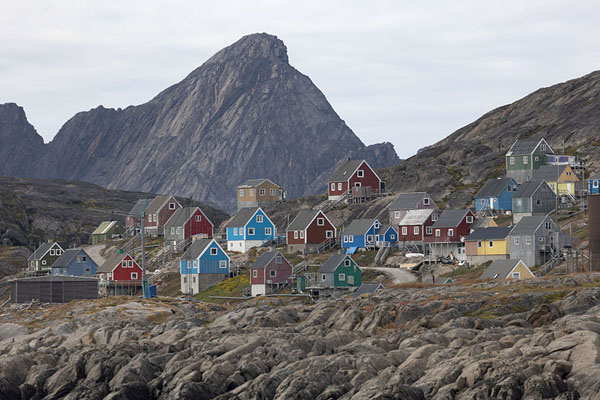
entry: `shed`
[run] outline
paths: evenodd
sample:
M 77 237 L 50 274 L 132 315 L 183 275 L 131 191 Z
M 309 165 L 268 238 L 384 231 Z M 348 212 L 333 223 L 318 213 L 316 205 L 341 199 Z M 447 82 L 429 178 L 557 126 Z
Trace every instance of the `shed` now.
M 533 278 L 535 276 L 523 261 L 519 259 L 509 259 L 507 260 L 499 260 L 495 261 L 485 270 L 480 279 L 516 279 L 516 280 Z
M 91 237 L 91 241 L 93 245 L 96 245 L 104 243 L 108 240 L 112 239 L 116 235 L 122 235 L 125 231 L 121 224 L 117 221 L 104 221 L 92 232 Z
M 35 300 L 45 303 L 64 303 L 76 300 L 98 299 L 98 279 L 90 277 L 56 276 L 45 276 L 43 277 L 37 277 L 17 279 L 10 281 L 11 289 L 11 303 L 26 303 Z

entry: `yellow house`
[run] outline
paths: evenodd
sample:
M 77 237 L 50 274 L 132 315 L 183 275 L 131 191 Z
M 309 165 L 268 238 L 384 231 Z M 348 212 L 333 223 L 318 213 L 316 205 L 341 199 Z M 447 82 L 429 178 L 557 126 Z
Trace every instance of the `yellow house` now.
M 465 249 L 468 262 L 472 264 L 480 264 L 488 261 L 501 260 L 505 260 L 509 258 L 509 234 L 513 227 L 499 227 L 478 228 L 465 239 Z
M 484 280 L 487 279 L 509 279 L 518 280 L 534 278 L 535 276 L 522 260 L 509 259 L 507 260 L 499 260 L 495 261 L 485 270 L 480 279 Z
M 261 207 L 268 204 L 284 200 L 286 198 L 286 194 L 285 190 L 268 179 L 251 179 L 242 184 L 237 187 L 237 206 L 238 210 L 248 207 Z
M 576 192 L 576 183 L 580 180 L 569 165 L 545 165 L 533 171 L 533 178 L 543 180 L 549 185 L 556 194 L 563 195 L 574 195 Z M 557 191 L 557 186 L 558 188 L 558 194 Z

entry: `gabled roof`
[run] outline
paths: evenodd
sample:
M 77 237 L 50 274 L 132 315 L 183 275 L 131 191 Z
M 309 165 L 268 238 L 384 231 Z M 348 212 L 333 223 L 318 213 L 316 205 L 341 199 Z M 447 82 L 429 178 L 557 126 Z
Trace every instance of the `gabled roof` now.
M 541 215 L 543 216 L 528 216 L 522 217 L 512 230 L 509 236 L 526 235 L 533 235 L 538 229 L 547 219 L 552 221 L 549 217 Z
M 499 178 L 497 179 L 492 179 L 488 180 L 475 196 L 475 198 L 480 198 L 499 197 L 511 181 L 516 187 L 516 182 L 511 178 Z
M 119 253 L 117 252 L 107 258 L 105 262 L 100 266 L 97 269 L 97 273 L 108 273 L 112 272 L 115 267 L 122 262 L 122 260 L 129 254 L 123 253 Z
M 393 229 L 397 234 L 397 230 L 389 224 L 384 224 L 386 225 L 381 225 L 379 229 L 375 232 L 378 234 L 385 234 L 390 228 Z
M 484 218 L 479 218 L 475 220 L 473 224 L 471 225 L 471 229 L 476 230 L 474 229 L 493 227 L 497 226 L 495 222 L 492 217 L 482 217 Z
M 418 210 L 409 210 L 403 218 L 399 223 L 399 225 L 405 225 L 409 226 L 414 225 L 423 225 L 435 210 L 431 209 L 420 209 Z
M 397 198 L 393 201 L 389 208 L 391 211 L 402 210 L 412 210 L 416 209 L 417 205 L 426 197 L 430 198 L 427 192 L 413 192 L 411 193 L 403 193 L 399 194 Z M 433 200 L 431 201 L 434 205 Z
M 344 229 L 343 234 L 346 235 L 365 235 L 371 227 L 378 219 L 355 219 Z
M 542 185 L 548 185 L 542 180 L 533 180 L 522 183 L 518 190 L 517 190 L 513 196 L 513 198 L 529 198 L 533 196 Z M 547 190 L 551 191 L 550 187 L 548 187 Z
M 84 250 L 80 248 L 73 249 L 69 249 L 65 250 L 57 260 L 52 264 L 52 268 L 58 268 L 67 267 L 72 261 L 80 252 L 84 252 L 87 257 L 90 258 L 88 254 Z
M 458 226 L 465 217 L 470 210 L 444 210 L 439 217 L 437 221 L 433 224 L 433 228 L 452 228 Z
M 542 166 L 537 169 L 533 170 L 533 178 L 536 180 L 543 180 L 547 182 L 556 182 L 560 176 L 569 165 L 545 165 L 547 166 Z
M 250 267 L 251 269 L 256 268 L 264 268 L 278 255 L 279 255 L 284 259 L 286 258 L 278 251 L 272 251 L 270 252 L 265 252 L 260 255 L 257 259 Z
M 258 207 L 247 207 L 239 210 L 232 218 L 227 224 L 226 227 L 244 227 L 254 215 L 260 208 Z
M 298 214 L 292 221 L 286 230 L 292 231 L 296 231 L 305 230 L 309 225 L 316 217 L 320 212 L 319 210 L 302 209 Z
M 181 260 L 196 260 L 205 250 L 213 241 L 215 239 L 200 239 L 193 242 L 190 246 L 184 253 L 181 258 Z
M 514 227 L 491 227 L 487 228 L 481 228 L 477 229 L 466 238 L 466 241 L 491 240 L 506 239 L 509 235 L 513 228 Z
M 377 282 L 365 282 L 357 289 L 353 292 L 352 297 L 357 297 L 363 294 L 371 294 L 375 293 L 380 290 L 384 289 L 384 287 L 381 283 Z
M 497 260 L 492 262 L 488 268 L 484 272 L 479 279 L 487 279 L 506 278 L 509 274 L 521 260 L 519 259 L 510 259 L 506 260 Z
M 269 179 L 263 178 L 260 179 L 250 179 L 246 181 L 242 184 L 236 187 L 239 188 L 249 188 L 256 187 L 267 181 L 271 183 L 276 186 L 281 187 Z
M 508 151 L 506 155 L 509 156 L 528 155 L 532 154 L 537 147 L 539 143 L 543 141 L 548 146 L 547 150 L 550 154 L 554 152 L 543 138 L 541 139 L 518 139 L 511 147 Z
M 180 205 L 178 201 L 171 195 L 159 195 L 151 202 L 146 211 L 146 214 L 154 214 L 158 212 L 165 204 L 169 199 L 173 198 L 176 203 L 176 204 Z
M 92 233 L 92 235 L 96 235 L 103 234 L 107 233 L 113 226 L 117 224 L 117 221 L 103 221 Z
M 150 205 L 152 201 L 152 199 L 139 199 L 128 213 L 128 216 L 139 218 L 140 218 L 143 211 L 144 211 L 144 207 L 146 207 L 146 205 Z
M 321 273 L 333 273 L 335 270 L 341 263 L 346 257 L 350 257 L 345 254 L 334 254 L 329 257 L 321 267 L 318 272 Z
M 183 226 L 194 214 L 198 210 L 200 210 L 204 218 L 208 219 L 205 214 L 201 211 L 199 207 L 184 207 L 176 210 L 175 212 L 169 219 L 164 226 L 166 228 Z
M 28 258 L 29 261 L 34 260 L 38 260 L 44 257 L 44 255 L 56 244 L 62 251 L 62 248 L 55 242 L 47 243 L 47 242 L 41 244 Z
M 366 160 L 348 160 L 342 164 L 334 173 L 329 180 L 329 182 L 344 182 L 348 180 L 360 166 Z

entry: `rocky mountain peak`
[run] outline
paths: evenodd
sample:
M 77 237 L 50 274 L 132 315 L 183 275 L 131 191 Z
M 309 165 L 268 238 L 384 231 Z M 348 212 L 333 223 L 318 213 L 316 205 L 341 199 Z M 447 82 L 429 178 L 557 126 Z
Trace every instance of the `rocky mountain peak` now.
M 208 60 L 205 64 L 224 63 L 233 61 L 237 62 L 247 59 L 267 59 L 274 63 L 288 63 L 287 48 L 283 42 L 275 36 L 265 33 L 255 33 L 243 37 L 236 42 L 218 52 Z

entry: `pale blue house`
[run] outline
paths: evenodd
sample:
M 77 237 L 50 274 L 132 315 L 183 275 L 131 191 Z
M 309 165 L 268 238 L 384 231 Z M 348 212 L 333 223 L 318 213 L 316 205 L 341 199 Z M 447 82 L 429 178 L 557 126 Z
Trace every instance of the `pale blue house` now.
M 182 293 L 191 294 L 195 294 L 212 286 L 229 277 L 230 270 L 230 258 L 221 247 L 214 239 L 198 239 L 192 243 L 180 259 L 181 289 Z
M 97 265 L 95 261 L 81 248 L 76 248 L 74 249 L 66 249 L 61 255 L 51 266 L 53 276 L 58 276 L 62 275 L 67 276 L 96 277 Z
M 227 225 L 227 245 L 228 251 L 231 251 L 244 253 L 252 248 L 261 246 L 265 243 L 277 239 L 277 232 L 275 224 L 269 218 L 265 212 L 259 207 L 253 208 L 242 208 L 234 215 Z

